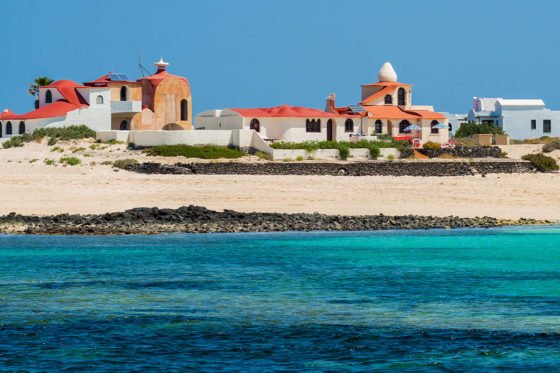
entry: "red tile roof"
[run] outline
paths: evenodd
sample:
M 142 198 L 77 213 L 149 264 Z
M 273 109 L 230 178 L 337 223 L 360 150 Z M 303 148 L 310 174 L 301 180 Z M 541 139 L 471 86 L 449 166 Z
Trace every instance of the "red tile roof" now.
M 76 105 L 63 100 L 58 101 L 27 113 L 20 116 L 20 119 L 37 119 L 58 117 L 65 116 L 69 112 L 83 107 L 87 107 L 87 105 Z
M 297 118 L 319 118 L 323 117 L 327 118 L 342 117 L 355 117 L 358 115 L 348 115 L 331 113 L 316 109 L 310 108 L 290 106 L 288 105 L 279 106 L 270 108 L 234 108 L 228 109 L 238 113 L 244 117 L 274 117 Z
M 11 120 L 20 119 L 21 117 L 21 115 L 16 114 L 12 111 L 9 109 L 5 109 L 4 111 L 0 113 L 0 120 Z
M 87 103 L 77 90 L 77 88 L 88 88 L 90 87 L 80 85 L 70 80 L 59 80 L 49 85 L 41 88 L 53 89 L 57 89 L 65 99 L 70 103 L 76 105 L 82 105 Z
M 372 105 L 370 106 L 364 106 L 364 109 L 369 113 L 372 118 L 385 119 L 402 119 L 400 120 L 409 119 L 447 119 L 443 114 L 426 110 L 404 110 L 397 106 L 391 105 Z
M 384 87 L 379 91 L 373 94 L 361 101 L 360 105 L 367 105 L 367 103 L 378 99 L 384 97 L 388 94 L 390 94 L 395 91 L 395 87 L 393 86 L 387 86 L 389 87 Z
M 159 69 L 155 74 L 142 78 L 138 79 L 139 82 L 145 80 L 146 80 L 151 84 L 154 89 L 155 90 L 160 83 L 164 80 L 168 78 L 178 78 L 186 82 L 189 87 L 189 82 L 186 78 L 168 73 L 165 69 Z

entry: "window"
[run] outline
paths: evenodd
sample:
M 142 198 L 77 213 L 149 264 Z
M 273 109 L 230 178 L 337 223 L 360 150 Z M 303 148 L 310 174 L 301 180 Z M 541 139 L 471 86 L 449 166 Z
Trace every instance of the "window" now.
M 0 122 L 0 138 L 4 137 L 3 136 L 2 129 L 2 125 Z
M 180 120 L 183 121 L 188 121 L 188 101 L 186 100 L 182 100 L 180 104 Z
M 120 90 L 120 101 L 127 101 L 128 95 L 128 90 L 126 86 L 122 86 Z
M 381 120 L 376 120 L 375 125 L 375 132 L 378 133 L 382 133 L 383 124 Z
M 8 121 L 6 125 L 6 135 L 11 135 L 12 133 L 12 125 L 10 121 Z
M 531 130 L 536 130 L 537 128 L 537 121 L 535 120 L 531 120 Z
M 405 120 L 404 120 L 400 122 L 399 127 L 399 131 L 400 133 L 411 132 L 409 131 L 405 131 L 405 129 L 411 125 L 409 121 Z
M 250 129 L 256 131 L 256 132 L 260 132 L 260 124 L 259 120 L 255 119 L 252 119 L 250 123 Z
M 398 105 L 406 105 L 406 92 L 404 88 L 399 88 L 398 93 Z
M 18 132 L 20 135 L 25 133 L 25 124 L 22 120 L 19 124 L 19 130 Z
M 96 99 L 96 104 L 101 105 L 103 105 L 104 101 L 103 96 L 99 95 L 98 95 Z
M 543 120 L 543 132 L 546 133 L 550 133 L 551 131 L 551 120 Z
M 306 122 L 306 132 L 321 132 L 321 123 L 320 119 L 307 119 Z
M 124 131 L 129 129 L 128 122 L 125 120 L 123 120 L 120 124 L 120 130 L 123 130 Z
M 354 130 L 354 123 L 352 119 L 348 118 L 345 122 L 345 132 L 353 132 Z
M 391 95 L 387 94 L 384 99 L 384 103 L 390 105 L 394 104 L 393 103 L 393 99 Z
M 431 134 L 437 134 L 439 133 L 439 129 L 438 128 L 434 128 L 434 126 L 438 125 L 439 123 L 435 120 L 431 122 Z
M 47 90 L 45 96 L 45 103 L 48 103 L 46 104 L 52 103 L 53 99 L 51 90 Z
M 451 132 L 453 131 L 453 127 L 451 123 L 449 123 L 448 126 L 448 131 Z

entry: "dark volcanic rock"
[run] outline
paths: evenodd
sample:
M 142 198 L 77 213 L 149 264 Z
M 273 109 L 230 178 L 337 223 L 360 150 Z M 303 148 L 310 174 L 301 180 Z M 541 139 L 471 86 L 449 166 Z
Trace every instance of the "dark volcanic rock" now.
M 65 214 L 45 217 L 27 216 L 12 214 L 0 217 L 0 232 L 7 233 L 48 234 L 77 234 L 88 235 L 97 234 L 101 235 L 112 234 L 150 234 L 166 232 L 208 233 L 213 232 L 259 232 L 282 231 L 358 231 L 400 229 L 464 228 L 491 227 L 516 224 L 535 224 L 548 222 L 524 219 L 518 221 L 502 220 L 488 217 L 472 218 L 421 216 L 408 215 L 400 216 L 373 215 L 369 216 L 352 216 L 309 214 L 246 213 L 227 210 L 219 212 L 196 206 L 186 206 L 176 209 L 138 208 L 121 212 L 98 215 L 71 215 Z
M 321 175 L 344 176 L 421 176 L 425 177 L 436 176 L 469 176 L 477 174 L 506 173 L 527 173 L 536 172 L 535 167 L 529 162 L 521 161 L 497 160 L 495 161 L 480 161 L 476 162 L 462 161 L 372 162 L 350 162 L 346 163 L 326 162 L 305 162 L 283 163 L 272 162 L 262 163 L 226 162 L 214 163 L 181 163 L 171 164 L 145 163 L 126 166 L 127 171 L 149 174 L 195 174 L 244 175 Z

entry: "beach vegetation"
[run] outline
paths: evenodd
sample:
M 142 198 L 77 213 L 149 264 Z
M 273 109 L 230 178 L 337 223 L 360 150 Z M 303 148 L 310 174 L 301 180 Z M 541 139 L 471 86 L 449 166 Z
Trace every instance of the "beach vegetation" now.
M 296 159 L 296 161 L 303 161 L 304 159 L 304 157 L 302 156 L 297 156 Z
M 113 162 L 113 166 L 114 168 L 125 169 L 127 168 L 127 166 L 135 165 L 139 163 L 136 159 L 120 159 Z
M 51 146 L 55 145 L 60 140 L 65 141 L 72 140 L 76 140 L 88 138 L 95 138 L 96 133 L 88 127 L 84 125 L 77 126 L 72 126 L 57 128 L 43 128 L 37 129 L 31 134 L 26 133 L 21 135 L 13 136 L 10 139 L 3 143 L 3 148 L 22 147 L 25 143 L 29 143 L 33 141 L 38 142 L 42 141 L 44 138 L 48 138 L 48 145 Z
M 72 151 L 72 153 L 77 153 L 87 150 L 83 147 L 76 147 L 78 148 L 73 148 Z
M 44 159 L 44 164 L 49 165 L 53 165 L 55 164 L 55 160 L 51 159 Z
M 477 134 L 485 134 L 500 135 L 505 134 L 503 130 L 499 127 L 493 126 L 487 124 L 465 123 L 461 123 L 460 127 L 455 133 L 454 138 L 461 138 L 470 137 Z
M 115 163 L 112 161 L 109 160 L 101 162 L 101 165 L 112 165 Z
M 81 161 L 79 158 L 73 157 L 62 157 L 61 159 L 60 157 L 59 163 L 72 166 L 78 165 L 82 162 Z
M 404 145 L 400 142 L 395 141 L 391 142 L 386 142 L 361 140 L 356 142 L 338 141 L 307 141 L 298 143 L 290 142 L 276 142 L 270 145 L 273 149 L 294 150 L 305 150 L 310 153 L 312 153 L 320 149 L 338 149 L 340 158 L 343 159 L 347 159 L 350 154 L 350 149 L 358 148 L 369 149 L 370 153 L 370 157 L 376 159 L 380 153 L 380 148 L 401 147 Z
M 427 141 L 423 146 L 424 149 L 433 150 L 437 150 L 441 149 L 441 144 L 431 141 Z
M 542 148 L 542 152 L 544 153 L 548 153 L 552 152 L 556 150 L 560 150 L 560 140 L 555 140 L 544 144 Z
M 240 158 L 246 155 L 243 151 L 239 149 L 222 146 L 211 145 L 197 146 L 184 145 L 165 145 L 152 147 L 143 151 L 147 155 L 152 156 L 175 157 L 180 156 L 188 158 L 213 159 L 218 159 L 222 158 L 233 159 Z
M 539 171 L 544 172 L 558 171 L 559 167 L 555 159 L 545 155 L 541 153 L 537 154 L 528 154 L 523 156 L 522 159 L 531 162 Z
M 255 153 L 256 154 L 254 155 L 263 160 L 272 160 L 272 155 L 266 152 L 260 151 L 259 151 Z
M 61 153 L 64 152 L 64 149 L 60 147 L 57 146 L 50 149 L 52 150 L 49 151 L 53 152 L 57 152 Z

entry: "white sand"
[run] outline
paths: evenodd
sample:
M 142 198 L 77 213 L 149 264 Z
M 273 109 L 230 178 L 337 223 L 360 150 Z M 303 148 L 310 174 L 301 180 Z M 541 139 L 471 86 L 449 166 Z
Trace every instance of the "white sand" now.
M 500 218 L 534 218 L 560 221 L 560 174 L 489 175 L 484 177 L 365 177 L 301 176 L 255 176 L 145 175 L 115 170 L 100 162 L 122 158 L 155 159 L 135 152 L 126 151 L 123 145 L 114 145 L 102 150 L 87 150 L 72 154 L 71 145 L 65 144 L 65 153 L 53 153 L 48 146 L 33 143 L 21 148 L 0 150 L 0 215 L 12 212 L 41 215 L 63 213 L 99 213 L 123 210 L 136 207 L 165 207 L 172 208 L 192 204 L 218 210 L 231 209 L 240 211 L 279 212 L 316 212 L 332 214 L 410 214 L 471 217 L 484 215 Z M 83 163 L 77 166 L 48 166 L 43 159 L 58 159 L 62 156 L 76 155 Z M 84 143 L 76 146 L 88 147 L 91 143 Z M 172 163 L 179 159 L 164 159 Z

